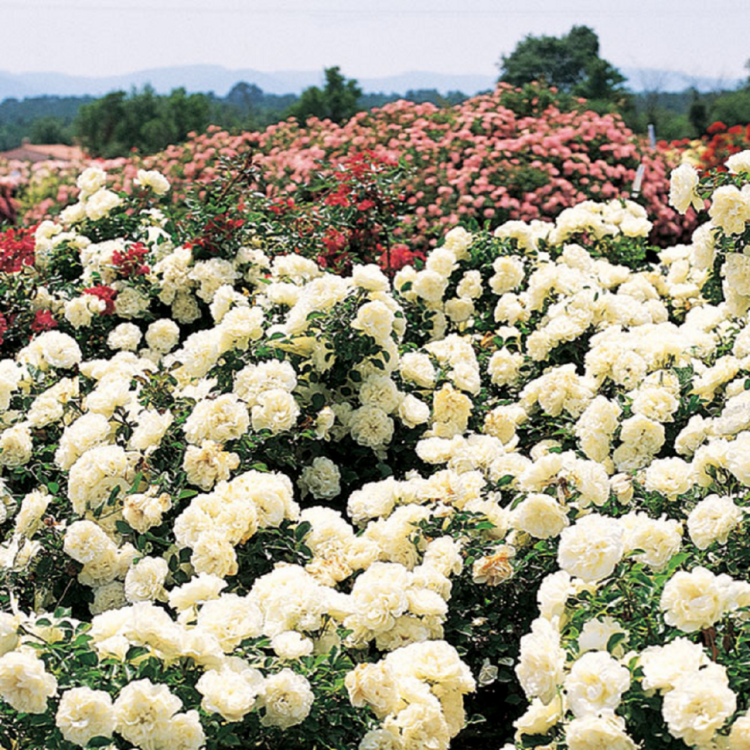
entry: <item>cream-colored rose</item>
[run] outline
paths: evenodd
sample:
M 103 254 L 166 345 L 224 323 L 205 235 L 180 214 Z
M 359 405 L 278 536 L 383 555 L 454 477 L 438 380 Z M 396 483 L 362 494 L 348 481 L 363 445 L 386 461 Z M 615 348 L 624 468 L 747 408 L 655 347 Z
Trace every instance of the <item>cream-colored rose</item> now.
M 57 682 L 54 676 L 46 672 L 44 662 L 32 655 L 21 652 L 11 651 L 0 658 L 0 697 L 20 713 L 43 714 L 47 709 L 47 699 L 56 694 L 57 688 Z
M 693 542 L 699 549 L 706 549 L 715 542 L 726 544 L 730 533 L 740 524 L 744 515 L 743 510 L 735 504 L 731 497 L 721 497 L 717 495 L 710 495 L 701 501 L 691 512 L 687 520 L 688 531 Z
M 750 218 L 750 197 L 744 192 L 732 185 L 726 185 L 717 189 L 712 196 L 712 202 L 709 213 L 714 224 L 721 228 L 727 234 L 740 234 L 744 232 L 747 222 Z
M 95 737 L 111 737 L 115 728 L 115 716 L 112 700 L 108 693 L 100 690 L 93 690 L 87 687 L 78 687 L 66 691 L 62 697 L 56 714 L 55 723 L 60 730 L 65 740 L 84 748 Z
M 125 593 L 128 601 L 132 603 L 144 601 L 152 601 L 158 599 L 166 599 L 164 584 L 169 571 L 167 562 L 164 558 L 144 557 L 134 566 L 130 568 L 125 579 Z
M 608 750 L 636 750 L 636 746 L 632 739 L 625 733 L 625 721 L 611 711 L 606 711 L 599 715 L 590 715 L 575 719 L 568 724 L 565 731 L 565 739 L 569 750 L 600 750 L 604 748 Z
M 19 424 L 4 430 L 0 435 L 0 465 L 9 468 L 16 468 L 25 465 L 31 460 L 33 449 L 31 434 L 28 426 L 24 424 Z
M 428 355 L 416 352 L 410 352 L 402 355 L 399 365 L 401 375 L 406 380 L 412 382 L 422 388 L 432 388 L 435 382 L 436 372 Z
M 222 445 L 210 440 L 203 440 L 199 446 L 188 446 L 184 457 L 183 468 L 186 473 L 188 482 L 197 486 L 206 491 L 210 490 L 216 482 L 228 480 L 232 471 L 239 466 L 239 455 L 222 450 Z
M 595 514 L 591 514 L 579 519 L 575 525 L 562 531 L 558 551 L 558 563 L 562 569 L 586 582 L 596 582 L 611 575 L 624 553 L 623 529 L 617 520 Z
M 301 473 L 299 482 L 304 494 L 310 493 L 316 499 L 331 499 L 337 496 L 341 491 L 340 481 L 341 475 L 338 466 L 328 458 L 319 456 L 313 460 L 312 465 L 304 467 Z
M 151 487 L 147 493 L 138 493 L 127 495 L 123 502 L 123 519 L 134 529 L 142 533 L 153 527 L 162 524 L 162 515 L 172 507 L 171 497 L 166 493 L 156 494 L 156 487 Z
M 728 737 L 728 746 L 729 750 L 748 750 L 750 747 L 750 711 L 737 718 L 734 722 Z
M 170 184 L 166 177 L 161 173 L 155 170 L 148 170 L 138 169 L 137 176 L 133 183 L 144 188 L 150 188 L 156 196 L 163 196 L 170 190 Z
M 399 705 L 399 697 L 398 686 L 394 674 L 384 661 L 372 664 L 359 664 L 354 670 L 346 675 L 345 682 L 351 704 L 356 707 L 369 706 L 378 718 L 382 719 L 389 714 L 395 712 Z
M 269 430 L 275 435 L 293 428 L 300 413 L 299 408 L 293 395 L 283 389 L 278 388 L 265 391 L 258 396 L 257 403 L 252 408 L 252 426 L 255 431 Z
M 107 343 L 110 348 L 115 350 L 136 351 L 141 340 L 142 336 L 140 329 L 132 323 L 122 323 L 113 329 L 108 336 Z
M 536 493 L 531 493 L 513 510 L 510 521 L 511 525 L 515 528 L 528 533 L 538 539 L 546 539 L 558 536 L 568 524 L 566 509 L 554 498 L 548 495 Z
M 377 300 L 369 302 L 360 307 L 355 318 L 352 322 L 352 327 L 373 338 L 379 344 L 383 344 L 391 335 L 395 318 L 393 311 L 382 301 Z
M 170 351 L 176 346 L 179 341 L 180 332 L 179 327 L 175 322 L 169 319 L 160 319 L 150 324 L 146 332 L 146 343 L 151 349 L 160 353 L 164 354 Z
M 394 422 L 383 410 L 375 406 L 363 406 L 350 413 L 350 428 L 352 439 L 360 445 L 376 449 L 384 447 L 390 443 L 394 429 Z
M 289 661 L 297 660 L 303 656 L 310 655 L 313 651 L 314 642 L 295 631 L 287 631 L 273 637 L 271 641 L 271 647 L 279 658 Z
M 652 646 L 645 649 L 640 655 L 638 663 L 643 672 L 642 686 L 644 690 L 658 690 L 667 691 L 672 689 L 677 681 L 682 677 L 697 673 L 700 668 L 708 663 L 708 658 L 701 646 L 690 641 L 683 637 L 679 637 L 664 646 Z
M 664 588 L 660 603 L 667 623 L 687 633 L 710 627 L 722 617 L 729 602 L 732 579 L 724 574 L 717 576 L 704 567 L 698 566 L 689 572 L 681 571 L 673 575 Z
M 560 634 L 554 625 L 544 618 L 537 618 L 531 624 L 531 632 L 520 639 L 520 655 L 515 671 L 523 689 L 529 699 L 537 697 L 546 705 L 556 697 L 558 687 L 563 681 L 566 656 L 560 645 Z
M 564 683 L 567 705 L 577 718 L 598 714 L 605 709 L 614 710 L 619 706 L 622 695 L 630 686 L 630 672 L 605 651 L 591 651 L 582 655 L 573 665 Z
M 735 711 L 737 702 L 735 695 L 728 686 L 725 668 L 714 663 L 694 673 L 679 678 L 672 689 L 666 693 L 663 701 L 662 712 L 671 735 L 677 739 L 682 739 L 688 747 L 706 747 L 716 732 Z
M 699 176 L 694 167 L 686 163 L 684 163 L 672 171 L 670 178 L 670 184 L 669 203 L 676 208 L 679 213 L 684 214 L 691 205 L 693 206 L 696 211 L 700 211 L 704 208 L 703 201 L 698 194 L 697 190 L 699 182 Z
M 408 394 L 402 400 L 398 408 L 398 415 L 401 420 L 407 427 L 412 428 L 428 422 L 430 417 L 430 409 L 428 405 L 412 394 Z
M 65 552 L 76 561 L 85 564 L 101 558 L 107 551 L 115 551 L 115 545 L 100 526 L 89 520 L 74 521 L 66 530 L 63 547 Z
M 195 407 L 186 421 L 184 426 L 186 439 L 189 443 L 198 444 L 205 440 L 211 440 L 222 444 L 228 441 L 237 439 L 247 432 L 250 423 L 250 419 L 246 406 L 233 394 L 224 394 L 214 399 L 206 399 L 199 402 Z
M 76 183 L 77 187 L 81 190 L 81 198 L 84 199 L 96 192 L 104 186 L 106 182 L 106 173 L 101 169 L 97 167 L 89 167 L 82 172 L 78 177 Z
M 262 674 L 238 657 L 229 657 L 220 670 L 210 669 L 196 682 L 196 688 L 202 695 L 201 707 L 208 713 L 217 713 L 230 722 L 239 722 L 251 711 L 255 708 L 264 689 L 264 680 Z
M 225 652 L 231 652 L 246 638 L 256 637 L 261 634 L 263 626 L 263 616 L 257 604 L 246 597 L 241 597 L 235 594 L 223 594 L 217 599 L 212 599 L 204 603 L 198 615 L 198 627 L 214 635 Z
M 261 723 L 265 726 L 276 726 L 285 729 L 300 723 L 308 716 L 314 699 L 314 695 L 308 681 L 301 675 L 297 674 L 285 667 L 281 672 L 266 678 L 262 700 L 262 705 L 264 712 L 261 718 Z
M 99 220 L 105 217 L 115 208 L 121 205 L 122 201 L 117 194 L 105 188 L 100 188 L 87 199 L 85 206 L 86 214 L 89 219 L 93 221 Z
M 168 686 L 161 684 L 154 684 L 148 679 L 142 679 L 130 683 L 123 688 L 114 704 L 116 723 L 116 731 L 127 741 L 138 747 L 158 747 L 169 744 L 169 721 L 182 707 L 182 701 L 170 692 Z

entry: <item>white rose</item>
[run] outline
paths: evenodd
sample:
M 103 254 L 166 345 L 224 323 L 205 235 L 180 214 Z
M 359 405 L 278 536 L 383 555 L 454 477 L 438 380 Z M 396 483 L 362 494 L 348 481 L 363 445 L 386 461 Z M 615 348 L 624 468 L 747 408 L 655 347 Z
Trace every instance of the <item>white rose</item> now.
M 582 655 L 574 664 L 565 680 L 564 686 L 566 693 L 568 706 L 577 718 L 598 714 L 605 709 L 615 710 L 619 705 L 622 695 L 630 687 L 630 674 L 627 668 L 623 667 L 605 651 L 590 651 Z
M 699 176 L 694 167 L 686 163 L 684 163 L 672 171 L 670 178 L 670 184 L 669 203 L 676 208 L 679 213 L 684 214 L 691 205 L 693 206 L 696 211 L 701 211 L 704 206 L 703 201 L 697 193 L 697 189 L 699 182 Z
M 710 627 L 722 617 L 729 602 L 731 578 L 725 575 L 717 576 L 707 569 L 699 566 L 689 572 L 681 571 L 672 576 L 664 588 L 660 603 L 667 624 L 678 628 L 684 632 L 693 632 Z
M 65 740 L 84 748 L 93 737 L 111 737 L 115 728 L 115 718 L 112 700 L 108 693 L 100 690 L 93 690 L 87 687 L 78 687 L 66 691 L 62 697 L 56 714 L 55 723 L 60 730 Z
M 180 333 L 179 326 L 173 321 L 169 319 L 159 319 L 149 325 L 146 334 L 146 343 L 151 349 L 160 353 L 164 354 L 172 350 L 178 344 Z
M 163 558 L 144 557 L 134 566 L 129 569 L 125 579 L 125 594 L 128 601 L 132 603 L 165 598 L 164 583 L 169 572 L 167 561 Z
M 274 434 L 290 430 L 295 425 L 300 412 L 299 408 L 293 395 L 280 387 L 265 391 L 258 396 L 256 405 L 252 406 L 252 425 L 255 432 L 266 428 Z
M 746 223 L 750 218 L 750 197 L 743 191 L 732 185 L 726 185 L 718 188 L 713 194 L 709 214 L 714 224 L 721 228 L 727 234 L 740 234 L 744 232 Z
M 81 173 L 77 179 L 76 185 L 82 191 L 82 199 L 95 193 L 105 185 L 106 179 L 106 174 L 102 169 L 94 167 L 89 167 Z
M 565 739 L 569 750 L 600 750 L 604 748 L 608 750 L 636 750 L 636 745 L 625 732 L 625 721 L 610 711 L 607 711 L 598 716 L 587 716 L 575 719 L 568 724 L 565 731 Z
M 261 719 L 261 724 L 265 726 L 276 726 L 285 729 L 300 723 L 307 717 L 310 711 L 314 698 L 309 682 L 301 675 L 297 674 L 285 667 L 281 672 L 266 678 L 262 702 L 264 713 Z
M 558 563 L 562 569 L 586 582 L 596 582 L 611 575 L 624 553 L 623 530 L 618 521 L 595 514 L 591 514 L 578 520 L 575 525 L 562 531 L 558 551 Z
M 209 670 L 196 682 L 196 688 L 202 695 L 201 707 L 208 713 L 218 713 L 228 722 L 239 722 L 255 707 L 262 692 L 264 683 L 262 674 L 237 657 L 230 657 L 220 670 Z
M 111 349 L 129 351 L 136 351 L 141 340 L 142 334 L 139 328 L 131 323 L 122 323 L 114 328 L 109 334 L 107 340 L 107 344 Z
M 708 658 L 700 645 L 693 643 L 682 636 L 663 646 L 654 646 L 646 648 L 639 656 L 639 664 L 644 674 L 642 685 L 644 690 L 660 690 L 667 691 L 673 688 L 678 679 L 684 676 L 696 673 L 700 668 L 708 663 Z
M 679 678 L 672 689 L 663 698 L 662 712 L 671 736 L 684 741 L 688 747 L 707 746 L 718 729 L 722 727 L 727 718 L 733 714 L 736 708 L 736 695 L 728 688 L 725 668 L 713 664 L 696 672 Z
M 0 697 L 8 703 L 17 711 L 22 713 L 43 714 L 47 709 L 47 699 L 57 693 L 57 682 L 55 677 L 47 673 L 43 662 L 35 656 L 20 652 L 12 651 L 0 657 Z
M 430 410 L 429 406 L 415 396 L 409 394 L 404 397 L 399 406 L 398 411 L 398 415 L 401 420 L 407 427 L 412 428 L 428 422 L 430 417 Z
M 301 473 L 299 483 L 304 495 L 308 492 L 316 499 L 331 499 L 340 494 L 341 490 L 340 482 L 341 476 L 338 466 L 328 458 L 319 456 L 313 460 L 312 465 L 304 467 Z
M 117 194 L 104 188 L 97 191 L 89 197 L 86 203 L 86 215 L 91 221 L 96 221 L 105 217 L 115 208 L 120 205 L 122 201 Z
M 271 641 L 271 647 L 279 658 L 286 660 L 296 660 L 304 656 L 310 655 L 313 650 L 313 642 L 308 638 L 304 637 L 295 631 L 287 631 L 273 637 Z
M 699 549 L 706 549 L 715 542 L 726 544 L 729 534 L 743 519 L 743 510 L 735 504 L 731 497 L 721 497 L 717 495 L 710 495 L 696 505 L 688 517 L 687 522 L 688 530 L 691 539 Z
M 545 539 L 557 537 L 568 524 L 566 509 L 554 498 L 548 495 L 536 493 L 531 493 L 513 510 L 509 523 L 515 528 L 526 532 L 538 539 Z
M 170 184 L 166 177 L 158 171 L 152 170 L 146 171 L 139 168 L 134 184 L 138 185 L 145 188 L 149 188 L 153 191 L 155 195 L 160 196 L 164 195 L 170 190 Z
M 560 645 L 560 634 L 556 627 L 544 618 L 537 618 L 531 624 L 531 632 L 520 639 L 520 655 L 515 671 L 522 687 L 528 698 L 538 697 L 546 705 L 556 697 L 558 686 L 563 683 L 564 668 L 566 656 Z

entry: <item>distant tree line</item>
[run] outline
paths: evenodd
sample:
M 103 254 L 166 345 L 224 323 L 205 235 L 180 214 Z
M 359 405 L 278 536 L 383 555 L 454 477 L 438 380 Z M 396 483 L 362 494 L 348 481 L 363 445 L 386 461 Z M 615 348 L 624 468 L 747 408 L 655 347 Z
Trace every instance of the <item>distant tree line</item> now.
M 325 68 L 323 85 L 306 88 L 299 96 L 268 94 L 252 83 L 238 82 L 225 97 L 201 93 L 188 94 L 183 87 L 161 96 L 149 86 L 139 90 L 113 92 L 99 98 L 44 96 L 20 100 L 8 98 L 0 104 L 0 152 L 20 145 L 25 138 L 32 143 L 79 143 L 90 155 L 106 157 L 124 156 L 134 149 L 147 155 L 184 140 L 190 131 L 203 132 L 210 123 L 232 130 L 257 130 L 292 116 L 303 122 L 312 116 L 342 123 L 359 111 L 371 109 L 402 98 L 443 107 L 459 104 L 468 97 L 458 90 L 444 95 L 433 89 L 410 90 L 404 95 L 362 92 L 356 80 L 346 78 L 338 67 Z M 738 123 L 750 123 L 750 79 L 737 90 L 700 93 L 694 88 L 678 93 L 662 92 L 656 80 L 644 92 L 634 93 L 625 88 L 625 77 L 609 62 L 600 56 L 598 35 L 587 26 L 576 26 L 560 37 L 527 35 L 510 54 L 501 56 L 499 80 L 518 86 L 541 80 L 559 89 L 559 96 L 570 108 L 580 96 L 597 112 L 620 112 L 629 128 L 644 134 L 651 122 L 660 138 L 669 139 L 701 137 L 712 122 L 720 120 L 729 126 Z
M 257 130 L 289 117 L 295 117 L 301 121 L 313 116 L 343 122 L 359 111 L 371 109 L 401 98 L 443 106 L 459 103 L 468 97 L 460 91 L 451 92 L 444 96 L 434 89 L 410 91 L 405 95 L 378 93 L 364 94 L 355 80 L 346 78 L 337 66 L 325 70 L 325 84 L 321 87 L 309 87 L 299 95 L 277 95 L 264 92 L 256 84 L 238 82 L 225 97 L 200 93 L 188 94 L 184 88 L 175 89 L 169 95 L 160 95 L 150 86 L 129 92 L 117 91 L 98 98 L 45 96 L 20 100 L 8 98 L 0 104 L 0 152 L 17 147 L 26 139 L 32 143 L 79 143 L 90 155 L 108 158 L 126 155 L 135 149 L 144 154 L 154 153 L 173 143 L 183 142 L 191 131 L 203 132 L 210 123 L 233 130 Z

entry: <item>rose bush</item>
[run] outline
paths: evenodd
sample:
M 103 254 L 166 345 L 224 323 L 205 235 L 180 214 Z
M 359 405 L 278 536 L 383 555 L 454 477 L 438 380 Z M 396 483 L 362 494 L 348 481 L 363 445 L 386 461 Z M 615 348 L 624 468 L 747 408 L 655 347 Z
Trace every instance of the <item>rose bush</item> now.
M 216 749 L 253 743 L 260 748 L 729 747 L 747 746 L 750 645 L 744 624 L 750 604 L 748 528 L 745 522 L 750 486 L 750 172 L 747 158 L 700 179 L 683 168 L 671 182 L 671 203 L 710 207 L 690 242 L 658 251 L 650 243 L 652 223 L 643 207 L 624 200 L 590 201 L 563 210 L 554 222 L 505 221 L 497 230 L 451 228 L 419 267 L 403 266 L 391 279 L 374 264 L 354 264 L 348 277 L 280 249 L 264 223 L 241 219 L 233 202 L 243 200 L 235 182 L 206 186 L 205 203 L 190 202 L 191 222 L 176 222 L 164 176 L 141 172 L 133 193 L 115 190 L 106 172 L 90 168 L 78 180 L 79 200 L 37 229 L 18 261 L 2 271 L 5 337 L 0 361 L 0 715 L 8 747 L 65 750 L 76 747 Z M 6 255 L 19 258 L 17 235 L 0 244 Z M 206 221 L 223 215 L 219 240 Z
M 304 196 L 313 176 L 321 167 L 344 162 L 351 153 L 369 151 L 389 161 L 403 160 L 411 169 L 400 185 L 414 211 L 408 215 L 401 238 L 411 250 L 423 250 L 435 245 L 446 227 L 470 219 L 496 227 L 508 220 L 552 219 L 565 209 L 587 199 L 602 200 L 631 196 L 638 166 L 643 162 L 645 173 L 640 198 L 654 223 L 652 238 L 662 245 L 689 238 L 695 222 L 693 213 L 683 218 L 666 204 L 669 169 L 679 163 L 679 156 L 649 149 L 616 115 L 602 115 L 586 110 L 585 103 L 533 85 L 519 90 L 502 83 L 494 92 L 479 95 L 451 108 L 401 101 L 357 115 L 342 125 L 314 118 L 299 126 L 294 119 L 274 124 L 262 132 L 231 134 L 212 125 L 207 132 L 154 156 L 96 162 L 115 178 L 115 190 L 132 191 L 139 169 L 162 171 L 172 181 L 178 199 L 188 184 L 211 182 L 220 172 L 219 158 L 254 150 L 264 178 L 257 185 L 271 198 Z M 26 222 L 38 222 L 57 212 L 76 196 L 75 179 L 87 164 L 43 162 L 32 166 L 16 162 L 3 169 L 18 189 Z

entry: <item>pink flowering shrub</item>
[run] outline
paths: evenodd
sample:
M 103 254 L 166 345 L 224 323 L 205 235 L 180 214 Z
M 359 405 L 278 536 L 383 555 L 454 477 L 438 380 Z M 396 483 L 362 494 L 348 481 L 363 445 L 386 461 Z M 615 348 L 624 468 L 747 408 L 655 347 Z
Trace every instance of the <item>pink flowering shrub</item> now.
M 587 199 L 631 198 L 638 164 L 646 166 L 640 197 L 654 224 L 653 240 L 659 243 L 668 237 L 686 238 L 694 226 L 695 216 L 681 217 L 667 204 L 669 170 L 674 166 L 665 154 L 647 149 L 616 115 L 601 115 L 583 108 L 564 112 L 547 90 L 536 89 L 539 95 L 524 99 L 519 91 L 501 83 L 494 92 L 477 96 L 451 108 L 439 108 L 429 103 L 417 104 L 403 100 L 357 115 L 343 125 L 311 118 L 304 126 L 291 119 L 268 127 L 265 131 L 231 134 L 215 126 L 180 145 L 174 145 L 157 155 L 107 161 L 100 165 L 111 175 L 119 175 L 119 188 L 130 191 L 138 168 L 158 169 L 172 181 L 177 202 L 184 182 L 211 182 L 219 168 L 219 158 L 252 149 L 264 174 L 263 190 L 272 198 L 304 189 L 324 163 L 339 164 L 353 151 L 370 151 L 379 157 L 403 162 L 409 168 L 403 187 L 411 210 L 401 230 L 403 240 L 417 249 L 436 244 L 438 233 L 460 222 L 472 219 L 494 227 L 510 219 L 552 219 L 565 209 Z M 26 222 L 39 221 L 46 213 L 53 213 L 75 193 L 74 178 L 84 165 L 54 163 L 25 169 L 25 187 L 20 196 Z

